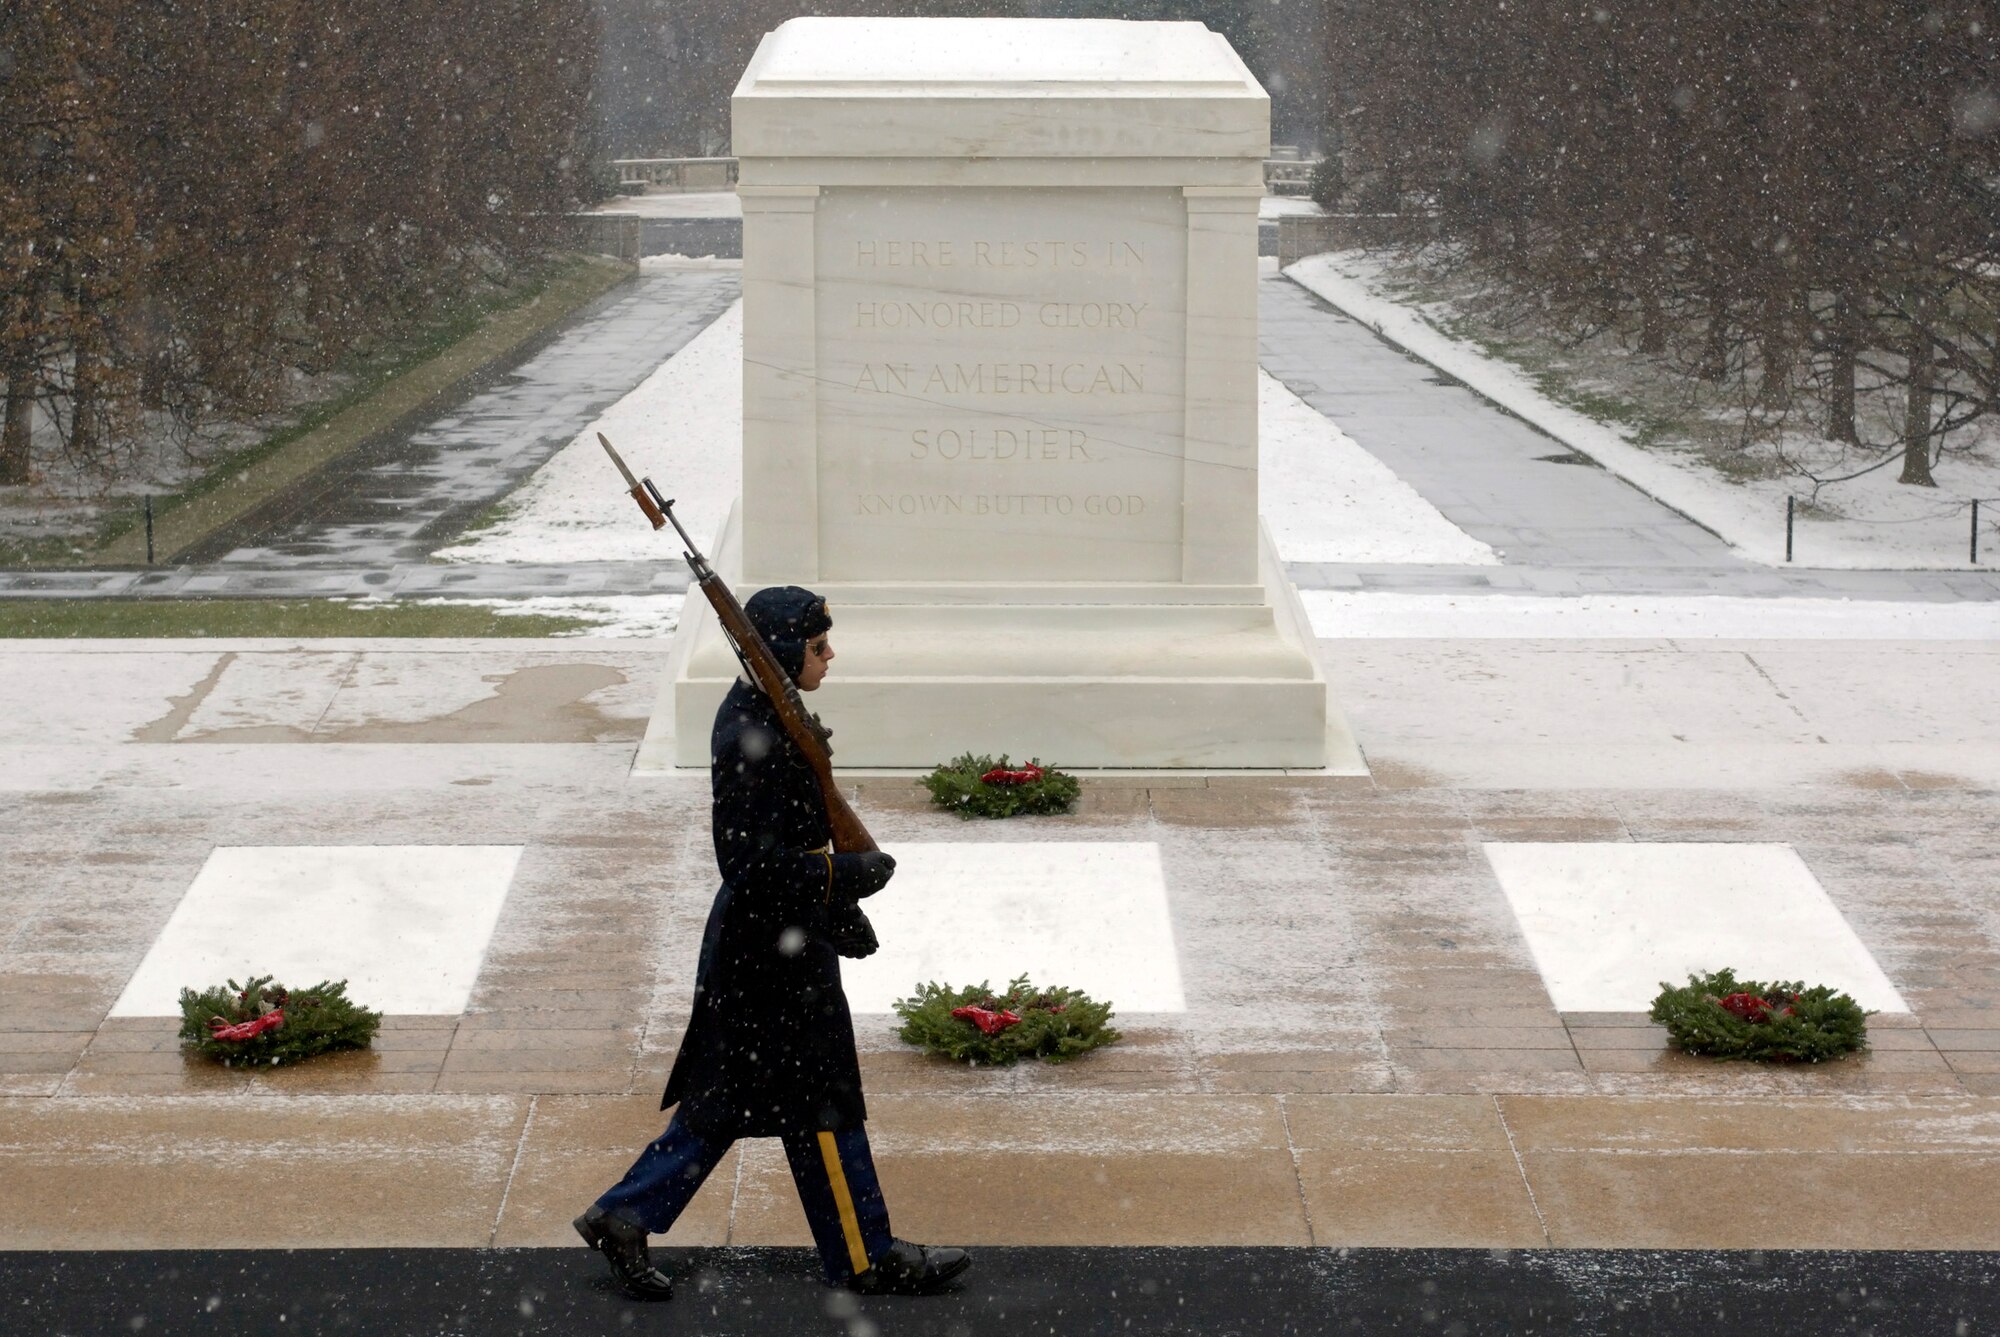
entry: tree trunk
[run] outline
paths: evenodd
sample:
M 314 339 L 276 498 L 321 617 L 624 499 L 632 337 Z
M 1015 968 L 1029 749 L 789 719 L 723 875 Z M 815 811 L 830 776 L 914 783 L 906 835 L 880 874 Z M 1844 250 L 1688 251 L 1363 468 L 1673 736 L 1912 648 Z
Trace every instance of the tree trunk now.
M 1987 410 L 1989 414 L 2000 415 L 2000 318 L 1995 318 L 1993 352 L 1988 369 L 1988 393 Z
M 1907 380 L 1903 469 L 1898 481 L 1903 484 L 1935 487 L 1929 464 L 1933 401 L 1934 348 L 1929 323 L 1930 302 L 1927 295 L 1918 299 L 1912 312 L 1906 348 Z
M 1638 350 L 1639 354 L 1656 356 L 1664 353 L 1666 346 L 1665 320 L 1657 286 L 1652 277 L 1648 276 L 1642 279 L 1639 297 L 1640 307 L 1640 332 Z
M 1666 326 L 1661 296 L 1665 276 L 1663 272 L 1664 264 L 1656 234 L 1649 234 L 1640 246 L 1637 261 L 1637 284 L 1640 313 L 1639 354 L 1657 356 L 1666 352 Z
M 1709 321 L 1706 339 L 1697 373 L 1703 379 L 1716 383 L 1724 382 L 1728 373 L 1728 328 L 1726 299 L 1719 288 L 1711 293 Z
M 73 354 L 72 413 L 70 448 L 78 459 L 89 460 L 95 455 L 99 441 L 98 423 L 99 401 L 97 382 L 99 374 L 96 357 L 87 344 L 80 339 Z
M 34 359 L 18 351 L 6 366 L 7 380 L 4 426 L 0 431 L 0 485 L 19 485 L 29 482 L 32 465 L 32 428 L 38 381 Z
M 1758 396 L 1759 407 L 1766 409 L 1782 409 L 1790 402 L 1791 384 L 1795 354 L 1790 295 L 1781 285 L 1773 284 L 1760 313 L 1759 343 L 1762 366 Z
M 1828 436 L 1833 439 L 1850 443 L 1858 442 L 1855 418 L 1855 379 L 1860 340 L 1856 304 L 1850 295 L 1844 291 L 1836 295 L 1832 313 L 1829 347 L 1831 353 Z

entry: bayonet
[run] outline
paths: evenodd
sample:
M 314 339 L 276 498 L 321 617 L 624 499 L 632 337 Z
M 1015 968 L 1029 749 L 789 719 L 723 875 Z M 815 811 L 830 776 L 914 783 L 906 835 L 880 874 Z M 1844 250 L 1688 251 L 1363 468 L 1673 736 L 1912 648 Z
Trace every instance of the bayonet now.
M 642 481 L 635 476 L 603 433 L 599 431 L 597 438 L 625 480 L 629 493 L 645 514 L 655 530 L 665 527 L 671 503 L 662 501 L 657 490 L 648 478 Z M 681 531 L 684 541 L 687 536 Z M 680 528 L 676 521 L 676 530 Z

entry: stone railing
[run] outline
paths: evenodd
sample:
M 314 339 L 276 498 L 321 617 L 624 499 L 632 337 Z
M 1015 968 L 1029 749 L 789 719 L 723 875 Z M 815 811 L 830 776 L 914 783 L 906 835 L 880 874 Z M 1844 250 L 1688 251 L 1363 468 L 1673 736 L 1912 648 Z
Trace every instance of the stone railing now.
M 1314 254 L 1409 240 L 1422 240 L 1435 234 L 1435 219 L 1425 215 L 1409 214 L 1350 214 L 1317 216 L 1285 216 L 1279 218 L 1279 265 L 1283 267 Z
M 735 157 L 721 158 L 614 159 L 611 165 L 618 170 L 621 185 L 643 185 L 648 192 L 726 191 L 735 188 L 738 166 Z
M 1295 149 L 1287 156 L 1276 156 L 1264 160 L 1263 171 L 1266 190 L 1271 194 L 1285 196 L 1304 196 L 1309 194 L 1312 174 L 1319 160 L 1298 157 Z

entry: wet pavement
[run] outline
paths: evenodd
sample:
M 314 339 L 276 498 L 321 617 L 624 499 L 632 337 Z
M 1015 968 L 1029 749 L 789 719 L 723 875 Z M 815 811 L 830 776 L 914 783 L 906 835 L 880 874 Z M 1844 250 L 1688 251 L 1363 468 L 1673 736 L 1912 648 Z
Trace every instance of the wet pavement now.
M 742 258 L 742 224 L 740 218 L 646 218 L 641 228 L 641 251 L 644 256 L 674 255 L 695 258 Z
M 608 406 L 626 395 L 734 302 L 741 286 L 734 271 L 693 268 L 684 271 L 648 272 L 617 288 L 509 363 L 484 373 L 461 401 L 422 427 L 371 441 L 289 493 L 187 551 L 180 568 L 196 568 L 195 585 L 139 585 L 134 593 L 215 593 L 201 578 L 243 570 L 261 578 L 304 568 L 334 567 L 377 573 L 423 559 L 525 479 Z M 318 593 L 312 576 L 285 593 Z

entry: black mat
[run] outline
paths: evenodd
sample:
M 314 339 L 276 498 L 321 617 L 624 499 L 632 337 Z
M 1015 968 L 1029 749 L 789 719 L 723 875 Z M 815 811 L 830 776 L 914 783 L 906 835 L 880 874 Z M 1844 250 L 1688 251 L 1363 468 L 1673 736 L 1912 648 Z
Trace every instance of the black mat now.
M 0 1252 L 0 1334 L 90 1334 L 703 1334 L 707 1337 L 825 1334 L 829 1337 L 1033 1337 L 1040 1334 L 1244 1335 L 1337 1333 L 1508 1334 L 1968 1334 L 2000 1332 L 2000 1253 L 1351 1250 L 1288 1248 L 981 1248 L 963 1289 L 939 1298 L 862 1300 L 820 1285 L 812 1255 L 800 1249 L 655 1250 L 680 1289 L 668 1304 L 630 1303 L 611 1288 L 601 1260 L 580 1248 L 525 1250 L 382 1249 L 218 1251 Z

